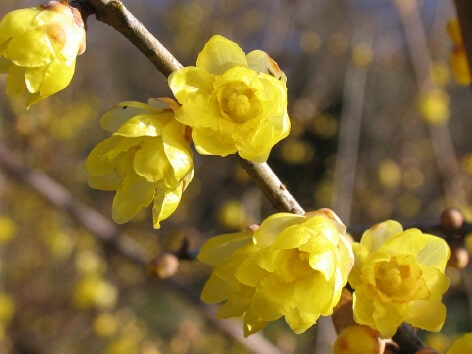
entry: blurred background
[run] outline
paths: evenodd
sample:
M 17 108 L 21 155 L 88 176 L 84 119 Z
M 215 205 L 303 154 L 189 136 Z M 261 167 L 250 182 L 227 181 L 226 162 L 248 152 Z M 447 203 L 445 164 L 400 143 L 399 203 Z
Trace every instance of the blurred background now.
M 260 48 L 272 56 L 288 76 L 289 112 L 292 123 L 291 135 L 274 148 L 268 163 L 306 210 L 331 206 L 352 230 L 358 230 L 391 217 L 409 226 L 437 223 L 444 207 L 459 207 L 467 218 L 471 217 L 472 161 L 472 104 L 470 88 L 456 84 L 447 64 L 452 45 L 446 34 L 446 23 L 455 16 L 451 1 L 321 0 L 136 0 L 123 2 L 184 65 L 194 65 L 199 51 L 212 34 L 221 34 L 240 44 L 246 52 Z M 70 210 L 51 205 L 44 196 L 51 192 L 46 188 L 39 192 L 0 165 L 0 353 L 61 353 L 147 354 L 168 353 L 248 353 L 257 349 L 235 339 L 201 306 L 191 300 L 197 296 L 210 270 L 195 261 L 182 261 L 174 283 L 151 279 L 144 269 L 112 249 L 71 216 Z M 89 189 L 83 163 L 91 149 L 108 135 L 99 128 L 98 118 L 117 102 L 171 96 L 165 77 L 120 34 L 91 16 L 88 20 L 87 50 L 77 61 L 76 74 L 69 88 L 26 110 L 22 100 L 5 96 L 5 76 L 0 77 L 0 142 L 3 153 L 21 166 L 64 186 L 73 203 L 88 205 L 110 220 L 112 193 Z M 119 229 L 144 250 L 148 261 L 166 251 L 179 250 L 185 240 L 191 249 L 198 248 L 207 238 L 258 222 L 275 211 L 234 159 L 195 155 L 195 176 L 175 214 L 158 230 L 153 230 L 149 209 Z M 446 297 L 449 315 L 442 334 L 426 334 L 426 341 L 443 351 L 458 332 L 471 331 L 471 291 L 466 285 L 471 273 L 467 268 L 461 271 L 449 269 L 453 285 Z M 322 341 L 330 336 L 315 326 L 301 336 L 291 333 L 282 320 L 267 327 L 262 335 L 286 353 L 330 353 Z M 1 0 L 0 17 L 13 9 L 37 5 L 36 1 Z

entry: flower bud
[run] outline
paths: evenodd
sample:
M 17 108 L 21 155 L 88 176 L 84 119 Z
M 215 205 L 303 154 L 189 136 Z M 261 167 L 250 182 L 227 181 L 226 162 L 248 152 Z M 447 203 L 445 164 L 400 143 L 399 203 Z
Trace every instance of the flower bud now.
M 32 105 L 68 86 L 74 74 L 76 57 L 84 52 L 86 35 L 84 23 L 78 10 L 63 2 L 51 1 L 45 5 L 33 8 L 19 9 L 6 14 L 0 21 L 0 73 L 7 73 L 7 95 L 17 95 L 26 94 L 26 103 L 28 108 Z
M 160 280 L 166 279 L 172 277 L 177 273 L 179 266 L 179 259 L 172 253 L 168 252 L 164 252 L 151 261 L 148 266 L 148 272 L 154 277 Z
M 457 229 L 461 228 L 464 222 L 464 218 L 462 213 L 459 209 L 450 207 L 446 209 L 441 213 L 440 218 L 441 225 L 442 225 L 448 229 L 454 230 Z
M 450 266 L 458 269 L 462 269 L 466 267 L 468 265 L 470 257 L 468 252 L 466 248 L 462 246 L 452 245 L 451 248 L 451 256 L 448 262 L 448 266 Z

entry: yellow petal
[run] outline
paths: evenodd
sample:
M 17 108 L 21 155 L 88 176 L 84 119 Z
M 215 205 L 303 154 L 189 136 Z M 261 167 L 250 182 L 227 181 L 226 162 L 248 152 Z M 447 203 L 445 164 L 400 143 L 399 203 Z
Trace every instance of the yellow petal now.
M 133 162 L 133 167 L 136 173 L 137 174 L 143 177 L 150 182 L 156 182 L 164 180 L 164 179 L 171 167 L 169 162 L 165 156 L 161 138 L 147 138 L 142 144 L 140 149 L 135 154 Z
M 220 263 L 233 252 L 245 245 L 252 243 L 252 237 L 251 232 L 245 231 L 234 233 L 226 234 L 208 239 L 201 248 L 198 257 L 199 260 L 210 265 L 216 265 Z
M 6 90 L 8 95 L 10 96 L 24 94 L 26 90 L 25 79 L 25 68 L 19 67 L 13 64 L 9 68 L 9 72 L 7 78 L 7 86 Z
M 212 74 L 221 74 L 234 67 L 240 66 L 247 67 L 247 62 L 245 54 L 241 48 L 235 43 L 219 35 L 214 35 L 205 45 L 203 49 L 198 55 L 196 65 L 201 68 Z
M 268 321 L 274 321 L 281 317 L 284 313 L 287 302 L 292 300 L 294 288 L 278 282 L 274 277 L 268 277 L 261 281 L 254 294 L 251 304 L 250 311 L 256 313 L 261 320 Z
M 446 241 L 442 238 L 427 234 L 423 234 L 423 237 L 427 239 L 427 243 L 424 248 L 420 250 L 417 256 L 417 260 L 419 264 L 433 266 L 437 268 L 441 271 L 445 271 L 444 270 L 450 257 L 450 248 Z
M 162 133 L 164 126 L 173 120 L 173 112 L 166 112 L 164 113 L 157 113 L 139 114 L 125 121 L 114 134 L 126 137 L 138 137 L 143 136 L 156 137 L 162 135 Z M 122 118 L 115 115 L 116 124 Z
M 409 306 L 408 316 L 407 321 L 414 326 L 426 330 L 436 332 L 440 331 L 445 321 L 446 317 L 446 308 L 440 298 L 435 298 L 435 301 L 429 300 L 427 301 L 423 300 L 413 301 Z
M 166 219 L 171 215 L 172 215 L 177 208 L 180 202 L 182 195 L 182 188 L 181 186 L 173 190 L 168 190 L 158 189 L 154 200 L 153 211 L 153 227 L 156 229 L 160 228 L 160 222 Z
M 237 150 L 232 141 L 229 139 L 221 135 L 218 131 L 214 131 L 210 129 L 205 129 L 201 128 L 199 129 L 194 129 L 192 132 L 192 136 L 194 144 L 196 149 L 200 154 L 207 155 L 218 155 L 223 157 L 236 152 Z
M 447 352 L 447 354 L 457 354 L 472 353 L 472 333 L 466 333 L 455 341 L 454 342 L 450 347 Z
M 91 188 L 107 191 L 114 191 L 118 189 L 122 181 L 122 177 L 117 176 L 111 169 L 110 174 L 96 176 L 92 175 L 88 175 L 88 183 Z
M 387 220 L 387 221 L 377 224 L 365 231 L 362 237 L 360 242 L 362 246 L 366 248 L 368 252 L 372 252 L 380 248 L 384 244 L 386 240 L 393 236 L 402 232 L 403 228 L 401 224 L 396 221 L 392 220 Z
M 0 44 L 10 39 L 13 34 L 20 34 L 30 30 L 34 18 L 38 15 L 41 10 L 37 8 L 26 8 L 12 11 L 6 14 L 0 21 Z
M 316 235 L 316 231 L 296 224 L 285 228 L 279 233 L 274 241 L 273 245 L 273 249 L 293 249 L 298 248 L 306 243 L 313 237 Z
M 334 274 L 335 273 L 338 261 L 333 251 L 327 250 L 322 253 L 321 249 L 319 253 L 311 254 L 309 260 L 310 267 L 318 271 L 322 274 L 326 281 L 330 281 Z
M 261 268 L 257 257 L 250 257 L 242 261 L 241 265 L 236 269 L 235 274 L 236 279 L 243 284 L 249 286 L 253 287 L 257 287 L 258 285 L 264 277 L 268 276 L 268 272 L 265 269 Z
M 11 60 L 16 65 L 26 67 L 38 67 L 43 66 L 51 62 L 54 57 L 54 51 L 47 36 L 39 30 L 28 32 L 19 35 L 15 35 L 10 41 L 4 53 L 4 56 Z
M 283 71 L 279 67 L 277 63 L 265 52 L 260 50 L 254 50 L 247 54 L 246 56 L 248 63 L 248 67 L 253 70 L 259 73 L 263 73 L 268 74 L 285 83 L 286 83 L 287 79 Z
M 362 288 L 356 290 L 353 294 L 353 309 L 354 319 L 356 323 L 363 324 L 370 326 L 370 327 L 375 328 L 375 323 L 373 319 L 374 308 L 373 304 L 373 300 L 366 296 Z
M 75 59 L 73 62 L 69 63 L 55 61 L 44 67 L 44 75 L 41 83 L 39 87 L 41 98 L 45 98 L 67 87 L 71 81 L 75 70 Z M 37 70 L 41 70 L 41 68 L 30 68 L 26 70 L 26 74 L 25 78 L 28 82 L 28 76 L 30 72 Z
M 148 182 L 142 177 L 136 175 L 132 175 L 124 178 L 124 179 L 120 187 L 117 191 L 113 200 L 112 209 L 112 216 L 114 221 L 119 224 L 125 223 L 132 219 L 143 208 L 147 207 L 152 201 L 154 197 L 154 185 Z
M 100 119 L 100 124 L 102 128 L 107 131 L 114 132 L 118 130 L 126 121 L 135 116 L 138 116 L 144 114 L 156 114 L 161 111 L 151 106 L 141 102 L 135 101 L 126 101 L 120 103 L 116 105 L 102 116 Z
M 193 157 L 187 141 L 184 136 L 184 128 L 180 123 L 173 121 L 164 127 L 162 135 L 163 150 L 173 169 L 173 172 L 177 180 L 181 180 L 188 174 L 193 167 Z
M 168 79 L 169 85 L 177 99 L 182 105 L 176 112 L 175 119 L 183 124 L 195 127 L 211 128 L 215 130 L 219 128 L 218 124 L 219 116 L 218 108 L 216 103 L 216 99 L 212 93 L 214 80 L 214 75 L 209 74 L 201 69 L 193 67 L 185 67 L 171 74 Z
M 266 325 L 270 322 L 262 320 L 256 315 L 252 313 L 246 313 L 244 317 L 243 318 L 243 324 L 244 336 L 246 337 L 261 330 L 266 327 Z
M 286 228 L 293 225 L 301 223 L 307 219 L 303 216 L 289 213 L 277 213 L 270 216 L 263 221 L 258 229 L 254 233 L 254 242 L 259 248 L 267 247 L 273 244 L 279 233 L 283 231 Z
M 129 149 L 137 144 L 136 140 L 132 139 L 123 139 L 117 136 L 113 136 L 104 140 L 95 146 L 95 147 L 90 153 L 85 163 L 85 168 L 88 174 L 95 175 L 104 175 L 110 173 L 110 170 L 115 168 L 114 164 L 116 163 L 115 159 L 119 157 Z
M 227 289 L 230 290 L 225 294 L 229 295 L 228 299 L 222 304 L 218 310 L 217 314 L 217 318 L 239 317 L 244 315 L 250 305 L 251 299 L 254 292 L 254 288 L 249 287 L 239 284 L 225 283 L 231 286 Z M 222 291 L 226 290 L 221 288 L 219 289 L 212 289 L 212 291 Z
M 203 288 L 200 297 L 203 302 L 210 304 L 214 304 L 222 302 L 227 299 L 227 297 L 230 292 L 232 285 L 218 277 L 215 273 L 212 273 Z

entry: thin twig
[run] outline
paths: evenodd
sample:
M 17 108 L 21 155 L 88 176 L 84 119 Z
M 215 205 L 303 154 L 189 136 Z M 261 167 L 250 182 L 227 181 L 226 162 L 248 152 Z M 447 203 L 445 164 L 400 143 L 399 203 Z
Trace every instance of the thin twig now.
M 243 159 L 238 157 L 240 164 L 247 173 L 254 178 L 263 192 L 277 210 L 289 212 L 303 215 L 305 212 L 283 183 L 280 180 L 267 163 L 257 163 Z

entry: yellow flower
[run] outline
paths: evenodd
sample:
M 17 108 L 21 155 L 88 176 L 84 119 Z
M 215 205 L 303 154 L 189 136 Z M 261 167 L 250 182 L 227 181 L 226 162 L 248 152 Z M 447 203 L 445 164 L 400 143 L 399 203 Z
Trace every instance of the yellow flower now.
M 449 349 L 448 348 L 447 354 L 459 354 L 472 353 L 472 333 L 467 333 L 455 340 L 454 342 Z
M 439 331 L 445 321 L 446 309 L 442 302 L 442 296 L 449 286 L 449 279 L 443 274 L 450 255 L 450 250 L 446 242 L 441 238 L 427 234 L 423 234 L 419 229 L 411 229 L 403 230 L 402 226 L 396 221 L 389 220 L 376 225 L 365 232 L 360 242 L 352 244 L 355 257 L 355 264 L 349 276 L 349 282 L 354 290 L 353 299 L 354 320 L 358 323 L 367 325 L 377 330 L 386 338 L 391 337 L 402 322 L 407 322 L 414 326 L 431 331 Z
M 104 190 L 116 190 L 112 208 L 112 216 L 115 222 L 124 223 L 136 216 L 141 209 L 146 207 L 153 202 L 153 219 L 155 228 L 160 228 L 160 221 L 169 217 L 175 210 L 180 202 L 181 196 L 193 177 L 193 158 L 184 126 L 173 119 L 174 113 L 169 107 L 175 107 L 176 103 L 170 99 L 154 100 L 150 99 L 148 104 L 133 101 L 120 103 L 101 118 L 101 126 L 114 134 L 98 144 L 92 151 L 86 161 L 85 168 L 89 176 L 89 185 L 93 188 Z
M 453 47 L 450 54 L 449 59 L 449 63 L 453 74 L 457 82 L 461 85 L 469 85 L 471 82 L 471 77 L 470 70 L 468 62 L 467 57 L 463 43 L 461 32 L 458 20 L 455 19 L 448 22 L 447 27 L 447 32 L 453 44 Z
M 13 95 L 26 94 L 28 107 L 68 86 L 74 73 L 76 57 L 85 51 L 85 31 L 83 22 L 79 12 L 65 3 L 51 0 L 48 4 L 33 8 L 15 10 L 5 15 L 0 22 L 0 73 L 8 73 L 7 86 L 7 95 Z
M 199 260 L 214 267 L 213 272 L 202 290 L 201 299 L 207 303 L 224 303 L 220 306 L 217 316 L 223 318 L 242 316 L 244 323 L 244 332 L 246 336 L 261 330 L 270 322 L 284 316 L 286 321 L 295 333 L 302 333 L 318 321 L 319 315 L 330 315 L 339 300 L 353 261 L 352 251 L 349 244 L 345 239 L 345 227 L 331 210 L 323 209 L 302 216 L 286 213 L 277 213 L 264 220 L 259 228 L 220 236 L 208 240 L 203 246 L 198 256 Z
M 169 78 L 169 84 L 176 98 L 183 105 L 176 113 L 175 118 L 182 123 L 193 128 L 192 137 L 198 153 L 224 156 L 238 152 L 242 158 L 259 162 L 266 161 L 273 146 L 288 135 L 291 126 L 287 112 L 287 101 L 286 78 L 275 62 L 264 52 L 259 50 L 253 51 L 246 55 L 237 44 L 217 34 L 209 40 L 197 58 L 196 67 L 185 67 L 171 74 Z

